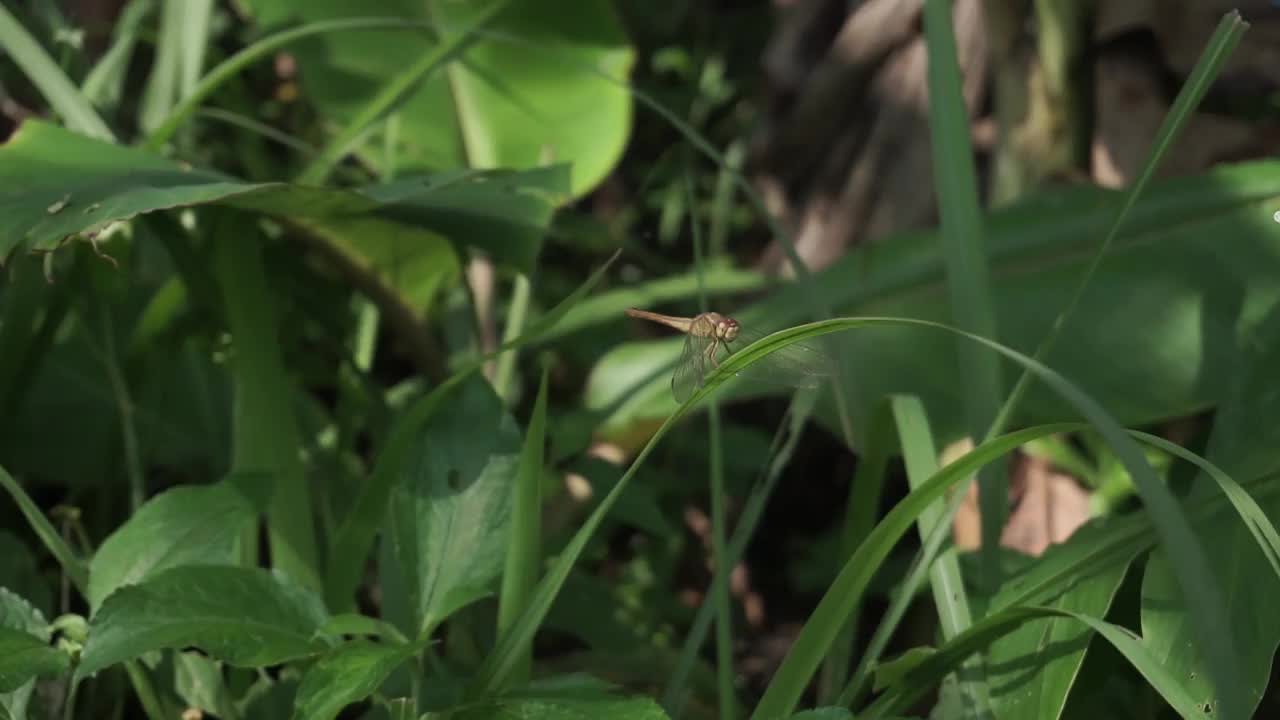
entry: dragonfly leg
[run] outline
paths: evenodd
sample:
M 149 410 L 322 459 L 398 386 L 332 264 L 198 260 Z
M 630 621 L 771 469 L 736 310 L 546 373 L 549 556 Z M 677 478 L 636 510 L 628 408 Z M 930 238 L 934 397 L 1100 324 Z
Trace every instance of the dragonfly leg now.
M 720 363 L 716 357 L 716 350 L 718 347 L 720 341 L 714 341 L 707 348 L 707 354 L 708 360 L 714 368 L 718 368 Z

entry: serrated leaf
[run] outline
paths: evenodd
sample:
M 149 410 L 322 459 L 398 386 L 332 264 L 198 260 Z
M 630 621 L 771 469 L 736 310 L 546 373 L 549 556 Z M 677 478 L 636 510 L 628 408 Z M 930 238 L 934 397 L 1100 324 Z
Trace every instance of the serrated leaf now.
M 790 720 L 853 720 L 854 716 L 847 708 L 835 707 L 827 707 L 825 708 L 816 708 L 800 712 L 792 716 Z
M 295 720 L 332 720 L 347 705 L 360 701 L 375 692 L 393 671 L 412 656 L 415 650 L 414 646 L 394 644 L 379 644 L 362 641 L 356 641 L 345 644 L 322 657 L 303 677 L 297 693 L 293 716 Z
M 419 445 L 404 456 L 401 478 L 393 493 L 389 516 L 390 534 L 401 567 L 405 575 L 420 631 L 426 630 L 459 608 L 489 593 L 503 566 L 511 500 L 511 484 L 515 479 L 521 443 L 518 428 L 487 381 L 474 374 L 446 397 L 446 412 L 434 414 L 423 430 Z
M 68 655 L 29 633 L 0 626 L 0 693 L 9 693 L 17 690 L 34 678 L 62 673 L 70 668 L 70 659 Z
M 327 647 L 314 636 L 328 618 L 321 600 L 310 592 L 263 569 L 222 566 L 188 566 L 162 571 L 140 584 L 123 587 L 105 599 L 93 617 L 78 671 L 84 677 L 111 665 L 158 649 L 195 647 L 228 664 L 241 667 L 262 667 L 316 654 Z
M 528 720 L 667 720 L 668 716 L 656 702 L 649 698 L 620 696 L 614 688 L 590 676 L 574 675 L 548 678 L 511 692 L 456 711 L 454 716 L 461 720 L 495 720 L 499 718 Z
M 235 551 L 242 530 L 257 517 L 254 505 L 233 485 L 225 481 L 214 485 L 176 487 L 145 502 L 133 516 L 108 537 L 95 554 L 90 564 L 88 599 L 92 610 L 96 610 L 107 596 L 120 587 L 139 582 L 165 569 L 187 565 L 231 564 L 236 560 Z
M 51 637 L 48 623 L 41 611 L 25 599 L 6 588 L 0 586 L 0 627 L 27 633 L 44 643 Z M 0 718 L 11 717 L 20 720 L 25 720 L 29 702 L 35 688 L 35 680 L 31 679 L 11 692 L 0 692 Z

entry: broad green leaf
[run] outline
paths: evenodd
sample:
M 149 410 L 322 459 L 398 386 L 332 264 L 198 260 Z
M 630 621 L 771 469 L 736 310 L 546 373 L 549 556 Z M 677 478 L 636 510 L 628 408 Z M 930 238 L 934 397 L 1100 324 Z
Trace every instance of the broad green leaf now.
M 520 718 L 527 720 L 667 720 L 668 716 L 652 699 L 623 697 L 613 688 L 590 676 L 563 676 L 545 679 L 501 695 L 493 696 L 473 705 L 469 704 L 454 712 L 458 720 L 485 720 L 503 718 Z
M 392 640 L 403 644 L 407 641 L 395 626 L 388 621 L 354 613 L 344 613 L 332 617 L 317 631 L 321 636 L 338 637 L 346 635 L 357 636 L 364 635 Z
M 631 129 L 632 100 L 624 88 L 595 74 L 604 73 L 624 83 L 634 58 L 611 1 L 599 0 L 513 0 L 483 31 L 461 57 L 428 77 L 397 109 L 400 142 L 394 159 L 399 168 L 536 167 L 549 160 L 573 164 L 573 195 L 580 195 L 596 185 L 618 161 Z M 326 114 L 343 123 L 355 117 L 395 73 L 411 65 L 438 44 L 422 34 L 351 30 L 293 48 L 302 63 L 313 70 L 302 77 L 307 92 Z M 402 17 L 407 25 L 428 21 L 440 36 L 466 25 L 490 3 L 369 1 L 361 3 L 250 0 L 244 4 L 258 14 L 261 24 L 270 25 L 286 20 L 323 21 L 354 17 Z M 383 152 L 369 151 L 365 159 L 377 166 L 385 160 Z
M 70 658 L 66 653 L 51 646 L 45 641 L 25 631 L 0 626 L 0 693 L 9 693 L 17 690 L 34 678 L 61 673 L 70 668 Z
M 24 633 L 43 643 L 47 643 L 50 637 L 48 623 L 40 610 L 23 598 L 4 587 L 0 587 L 0 628 Z M 18 720 L 25 720 L 29 704 L 35 689 L 35 678 L 31 678 L 12 691 L 0 691 L 0 719 L 7 716 Z
M 0 586 L 0 627 L 26 632 L 47 641 L 50 635 L 47 621 L 41 611 L 24 598 L 13 592 L 6 587 Z
M 295 703 L 293 716 L 294 720 L 333 720 L 346 705 L 363 700 L 377 690 L 393 671 L 412 656 L 415 650 L 413 646 L 354 641 L 330 651 L 311 667 L 302 678 Z
M 1223 167 L 1205 174 L 1156 182 L 1138 201 L 1046 363 L 1103 403 L 1123 425 L 1137 425 L 1192 414 L 1223 400 L 1228 390 L 1230 361 L 1236 336 L 1249 337 L 1280 295 L 1280 235 L 1271 216 L 1280 201 L 1280 163 L 1269 160 Z M 1026 352 L 1036 347 L 1052 320 L 1042 309 L 1065 304 L 1097 243 L 1112 221 L 1122 194 L 1094 188 L 1079 187 L 1050 191 L 993 212 L 984 219 L 998 325 L 1004 345 Z M 854 251 L 814 277 L 841 314 L 869 314 L 939 320 L 950 316 L 934 232 L 911 232 Z M 949 339 L 893 330 L 879 330 L 840 338 L 855 386 L 854 426 L 860 433 L 878 397 L 899 391 L 922 396 L 941 445 L 963 432 Z M 668 416 L 673 409 L 667 372 L 681 351 L 681 338 L 625 343 L 608 352 L 591 372 L 586 403 L 596 409 L 623 402 L 610 419 L 609 428 L 623 428 L 638 419 Z M 713 309 L 732 314 L 747 327 L 766 331 L 806 320 L 805 289 L 790 285 L 748 308 L 734 308 L 728 301 Z M 1071 417 L 1070 411 L 1044 387 L 1031 388 L 1016 423 L 1039 424 Z M 767 394 L 775 389 L 742 385 L 728 391 L 735 397 Z M 1232 238 L 1232 253 L 1217 252 L 1222 237 Z M 830 399 L 824 392 L 824 418 L 832 428 Z M 1125 362 L 1098 362 L 1097 358 L 1124 358 Z
M 854 720 L 854 716 L 847 708 L 835 707 L 824 707 L 803 711 L 791 716 L 790 720 Z
M 163 570 L 186 565 L 235 564 L 236 548 L 242 530 L 257 517 L 257 511 L 249 499 L 226 480 L 213 485 L 177 487 L 152 498 L 105 540 L 90 562 L 88 598 L 91 610 L 96 610 L 107 596 L 122 586 L 137 583 Z
M 525 720 L 668 720 L 668 715 L 650 698 L 581 699 L 547 699 L 514 699 L 487 703 L 458 712 L 453 716 L 461 720 L 499 720 L 505 718 L 517 718 Z
M 1029 621 L 994 642 L 987 655 L 987 669 L 993 707 L 997 718 L 1012 720 L 1019 718 L 1040 718 L 1051 719 L 1060 717 L 1084 659 L 1093 631 L 1090 627 L 1063 616 L 1052 616 L 1042 619 Z M 1101 618 L 1105 616 L 1126 574 L 1128 563 L 1116 563 L 1078 574 L 1078 579 L 1064 592 L 1046 600 L 1046 604 L 1058 610 Z M 1045 555 L 1040 562 L 1054 563 L 1057 556 Z
M 1232 624 L 1244 665 L 1244 679 L 1250 709 L 1256 707 L 1270 680 L 1274 655 L 1280 642 L 1280 620 L 1268 599 L 1280 594 L 1280 578 L 1276 573 L 1274 549 L 1251 533 L 1249 527 L 1235 519 L 1200 526 L 1198 530 L 1230 606 Z M 1277 460 L 1274 450 L 1280 438 L 1280 399 L 1275 386 L 1275 369 L 1280 361 L 1280 304 L 1276 305 L 1261 327 L 1252 334 L 1242 334 L 1237 369 L 1223 373 L 1234 379 L 1232 390 L 1218 412 L 1206 454 L 1207 459 L 1234 475 L 1247 477 L 1275 467 Z M 1178 674 L 1201 703 L 1217 705 L 1218 696 L 1207 673 L 1203 656 L 1192 643 L 1189 618 L 1171 573 L 1175 558 L 1158 551 L 1147 565 L 1143 581 L 1142 625 L 1144 638 L 1172 672 Z M 1275 533 L 1273 523 L 1280 518 L 1280 496 L 1258 499 L 1264 515 L 1256 521 Z M 1191 497 L 1200 498 L 1217 496 L 1223 491 L 1203 473 L 1197 478 Z
M 125 586 L 106 598 L 91 619 L 89 638 L 84 648 L 78 673 L 85 677 L 111 665 L 159 649 L 193 647 L 236 667 L 262 667 L 316 654 L 326 646 L 316 639 L 316 631 L 328 619 L 320 598 L 267 571 L 256 568 L 217 566 L 186 566 L 166 570 L 137 585 Z
M 438 244 L 442 235 L 458 243 L 482 249 L 496 259 L 528 271 L 536 258 L 547 221 L 568 186 L 567 167 L 559 164 L 522 173 L 506 171 L 477 172 L 400 180 L 396 183 L 353 190 L 331 190 L 278 183 L 249 183 L 214 171 L 185 168 L 151 153 L 86 138 L 41 121 L 26 121 L 0 150 L 0 185 L 21 190 L 0 196 L 0 257 L 16 249 L 51 249 L 68 236 L 98 230 L 110 222 L 157 210 L 214 203 L 262 213 L 295 222 L 325 237 L 344 237 L 342 248 L 353 248 L 359 264 L 372 265 L 373 261 L 360 255 L 364 234 L 376 229 L 401 236 L 398 242 L 387 240 L 375 245 L 374 260 L 388 264 L 400 243 Z M 372 269 L 390 274 L 390 268 L 374 265 Z
M 489 383 L 475 374 L 447 395 L 443 413 L 434 414 L 424 427 L 416 446 L 404 455 L 400 479 L 394 490 L 388 520 L 389 534 L 408 584 L 419 632 L 425 632 L 459 608 L 489 593 L 503 566 L 512 495 L 521 444 L 519 430 Z

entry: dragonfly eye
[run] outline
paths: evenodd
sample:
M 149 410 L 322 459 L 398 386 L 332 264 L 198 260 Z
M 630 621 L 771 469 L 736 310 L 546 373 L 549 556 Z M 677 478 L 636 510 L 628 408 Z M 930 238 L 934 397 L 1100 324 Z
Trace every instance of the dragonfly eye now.
M 721 323 L 720 332 L 722 338 L 728 342 L 733 342 L 738 336 L 740 328 L 739 324 L 733 320 L 727 320 Z

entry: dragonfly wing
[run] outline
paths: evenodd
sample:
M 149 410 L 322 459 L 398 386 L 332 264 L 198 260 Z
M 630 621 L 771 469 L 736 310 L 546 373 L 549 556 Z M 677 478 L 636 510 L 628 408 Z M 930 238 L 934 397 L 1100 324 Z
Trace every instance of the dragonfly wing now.
M 702 386 L 707 368 L 706 352 L 709 345 L 715 341 L 710 337 L 687 334 L 683 350 L 673 374 L 671 384 L 673 396 L 678 403 L 684 403 Z
M 738 373 L 738 377 L 749 379 L 750 382 L 787 387 L 815 388 L 834 373 L 833 362 L 828 354 L 807 343 L 800 342 L 789 345 L 766 356 Z M 734 343 L 739 349 L 753 342 L 764 335 L 742 332 Z

